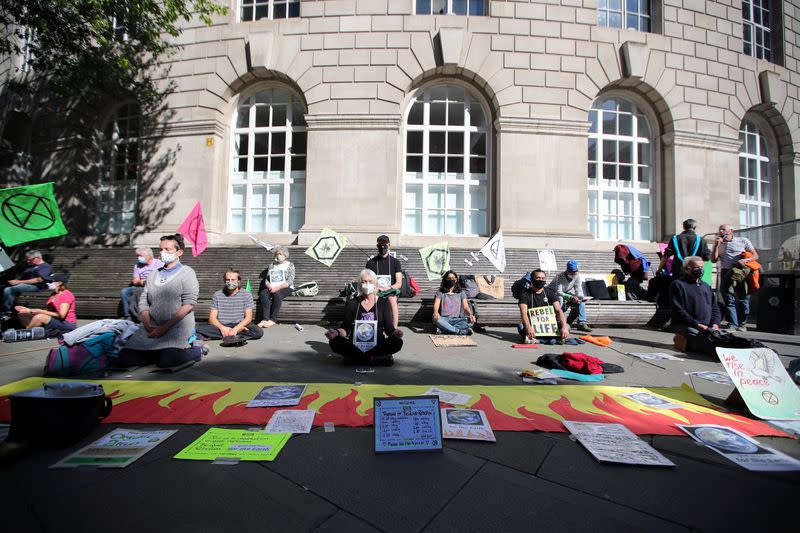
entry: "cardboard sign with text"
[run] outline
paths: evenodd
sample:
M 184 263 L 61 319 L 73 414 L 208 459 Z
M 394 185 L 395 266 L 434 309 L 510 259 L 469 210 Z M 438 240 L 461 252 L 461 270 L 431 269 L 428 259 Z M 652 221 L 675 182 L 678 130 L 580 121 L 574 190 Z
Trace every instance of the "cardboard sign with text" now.
M 546 306 L 534 307 L 528 309 L 530 323 L 536 337 L 553 337 L 559 335 L 558 324 L 553 306 L 548 305 Z

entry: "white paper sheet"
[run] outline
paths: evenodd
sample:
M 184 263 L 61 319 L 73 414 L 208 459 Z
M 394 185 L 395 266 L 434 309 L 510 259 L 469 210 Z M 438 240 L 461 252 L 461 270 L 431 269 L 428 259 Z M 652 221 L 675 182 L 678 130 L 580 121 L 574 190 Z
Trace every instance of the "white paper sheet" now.
M 279 410 L 274 413 L 270 419 L 264 430 L 267 433 L 309 433 L 311 430 L 316 411 L 317 410 L 312 409 L 308 410 Z
M 696 371 L 694 372 L 685 372 L 684 375 L 688 375 L 720 384 L 727 385 L 734 385 L 730 378 L 726 372 L 708 371 Z
M 443 390 L 433 387 L 432 387 L 423 393 L 423 395 L 434 395 L 439 396 L 441 402 L 453 405 L 465 405 L 468 403 L 472 396 L 466 394 Z
M 176 430 L 164 430 L 146 431 L 132 430 L 120 428 L 112 431 L 85 447 L 73 453 L 51 466 L 50 468 L 73 468 L 84 465 L 106 468 L 124 468 L 148 452 L 178 431 Z
M 654 466 L 675 466 L 673 463 L 621 424 L 563 421 L 564 425 L 597 460 L 604 462 Z
M 766 421 L 784 431 L 788 433 L 800 436 L 800 421 L 773 420 L 766 420 Z
M 541 269 L 547 272 L 553 272 L 558 270 L 558 269 L 554 252 L 550 249 L 545 249 L 539 250 L 537 252 Z
M 750 437 L 745 435 L 734 429 L 723 426 L 707 424 L 693 425 L 682 425 L 677 426 L 697 441 L 744 468 L 753 471 L 793 471 L 800 470 L 800 461 L 782 453 L 762 445 Z
M 646 360 L 664 360 L 685 361 L 685 359 L 681 358 L 665 353 L 651 353 L 633 352 L 629 352 L 628 354 L 635 357 Z

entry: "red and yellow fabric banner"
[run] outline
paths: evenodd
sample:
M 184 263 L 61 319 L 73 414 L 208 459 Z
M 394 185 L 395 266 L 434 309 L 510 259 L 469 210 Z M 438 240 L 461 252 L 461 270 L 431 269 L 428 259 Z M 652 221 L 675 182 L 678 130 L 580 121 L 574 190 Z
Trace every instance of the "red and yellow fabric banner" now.
M 528 431 L 565 432 L 562 420 L 621 423 L 637 434 L 686 435 L 675 424 L 721 424 L 751 435 L 788 436 L 765 423 L 727 412 L 705 400 L 689 387 L 655 388 L 568 385 L 544 386 L 456 386 L 434 385 L 438 388 L 471 395 L 470 407 L 485 411 L 493 429 L 501 431 Z M 276 408 L 247 408 L 246 404 L 266 385 L 279 383 L 253 382 L 210 382 L 102 380 L 90 382 L 101 384 L 114 403 L 111 415 L 104 419 L 105 423 L 192 424 L 222 425 L 227 424 L 257 425 L 266 423 Z M 320 426 L 327 422 L 340 426 L 358 427 L 373 425 L 372 406 L 374 397 L 420 395 L 432 385 L 360 385 L 328 383 L 309 383 L 300 404 L 291 409 L 317 409 L 314 425 Z M 64 381 L 44 378 L 30 378 L 0 387 L 0 420 L 10 420 L 10 394 L 39 387 L 45 382 Z M 621 395 L 646 391 L 661 395 L 684 407 L 676 409 L 652 409 Z

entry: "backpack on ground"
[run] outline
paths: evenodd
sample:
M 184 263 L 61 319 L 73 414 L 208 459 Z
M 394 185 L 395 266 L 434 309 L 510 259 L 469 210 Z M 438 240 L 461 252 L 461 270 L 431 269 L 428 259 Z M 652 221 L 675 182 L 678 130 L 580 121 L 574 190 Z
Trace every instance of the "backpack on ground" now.
M 408 272 L 404 271 L 402 273 L 402 285 L 400 291 L 399 297 L 408 298 L 415 297 L 418 293 L 420 288 L 418 284 L 413 277 Z
M 112 331 L 104 333 L 72 346 L 65 344 L 50 350 L 46 358 L 43 375 L 48 376 L 61 377 L 91 374 L 107 368 L 109 357 L 114 355 L 114 342 L 118 333 Z
M 480 290 L 478 286 L 474 275 L 461 275 L 457 278 L 462 291 L 469 298 L 476 298 Z
M 311 297 L 315 296 L 319 293 L 319 289 L 318 285 L 316 281 L 310 281 L 297 286 L 293 293 L 294 296 L 298 296 Z
M 519 300 L 525 292 L 530 290 L 531 286 L 531 272 L 528 272 L 521 278 L 517 280 L 512 284 L 511 291 L 513 298 Z

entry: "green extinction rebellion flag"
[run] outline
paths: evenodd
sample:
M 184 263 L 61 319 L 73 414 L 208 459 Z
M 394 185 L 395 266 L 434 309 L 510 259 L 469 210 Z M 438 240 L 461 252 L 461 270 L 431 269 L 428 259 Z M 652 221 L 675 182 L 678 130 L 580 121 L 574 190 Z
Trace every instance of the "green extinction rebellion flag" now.
M 58 206 L 53 195 L 53 182 L 34 185 L 0 189 L 0 239 L 5 245 L 10 246 L 35 240 L 59 236 L 67 234 L 67 230 L 62 222 Z

